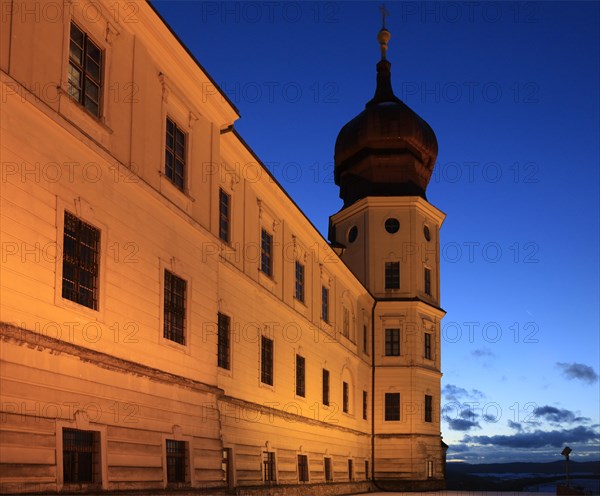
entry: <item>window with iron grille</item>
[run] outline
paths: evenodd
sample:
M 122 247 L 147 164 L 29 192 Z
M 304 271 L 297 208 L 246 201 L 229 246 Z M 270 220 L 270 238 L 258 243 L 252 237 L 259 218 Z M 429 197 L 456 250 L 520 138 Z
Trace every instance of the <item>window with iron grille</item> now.
M 432 337 L 431 333 L 425 333 L 424 336 L 424 358 L 429 359 L 433 358 L 432 357 Z
M 275 452 L 263 452 L 263 480 L 266 482 L 276 482 L 276 475 Z
M 67 86 L 68 95 L 80 104 L 94 116 L 99 117 L 101 113 L 103 58 L 103 53 L 99 46 L 92 41 L 87 34 L 71 21 L 70 30 L 70 41 Z
M 218 313 L 218 366 L 224 369 L 230 369 L 230 317 L 221 313 Z
M 323 369 L 322 374 L 322 402 L 325 406 L 330 404 L 329 381 L 329 377 L 330 375 L 328 370 L 327 369 Z
M 400 421 L 400 393 L 385 393 L 385 421 Z
M 362 404 L 363 415 L 363 419 L 365 420 L 367 419 L 368 405 L 368 395 L 367 391 L 363 391 Z
M 325 481 L 328 482 L 334 481 L 333 480 L 332 465 L 332 461 L 330 457 L 325 457 L 324 460 L 324 467 Z
M 265 384 L 273 385 L 273 340 L 266 337 L 262 335 L 261 342 L 261 382 Z
M 400 262 L 385 262 L 385 289 L 399 289 L 400 285 Z
M 348 476 L 349 480 L 353 480 L 354 478 L 353 461 L 352 459 L 348 459 Z
M 226 193 L 223 189 L 219 189 L 219 235 L 220 239 L 227 243 L 231 242 L 230 241 L 230 195 Z
M 322 298 L 321 319 L 325 322 L 329 322 L 329 290 L 326 286 L 322 286 Z
M 300 482 L 308 482 L 309 480 L 308 458 L 307 455 L 303 455 L 299 454 L 298 457 L 298 477 Z
M 295 261 L 295 297 L 299 302 L 304 302 L 304 265 L 298 261 Z
M 176 187 L 182 191 L 185 189 L 186 162 L 186 133 L 174 121 L 167 117 L 166 128 L 165 163 L 165 174 Z
M 272 277 L 273 273 L 272 255 L 273 247 L 273 236 L 264 229 L 261 229 L 261 271 L 270 277 Z
M 298 355 L 296 355 L 296 395 L 298 396 L 305 397 L 305 357 Z
M 426 422 L 432 422 L 433 412 L 433 405 L 432 401 L 433 399 L 431 395 L 425 395 L 425 399 L 424 420 Z
M 385 329 L 385 356 L 400 356 L 400 329 L 394 329 Z
M 186 290 L 187 282 L 165 269 L 164 278 L 164 338 L 180 344 L 185 345 Z
M 172 483 L 181 483 L 187 481 L 187 473 L 186 469 L 187 461 L 187 443 L 184 441 L 171 440 L 167 439 L 166 442 L 167 477 L 167 482 Z
M 424 291 L 427 295 L 431 295 L 431 270 L 428 268 L 424 268 Z
M 99 469 L 100 464 L 99 441 L 99 433 L 94 431 L 90 431 L 67 428 L 64 428 L 62 432 L 63 444 L 63 480 L 65 484 L 76 483 L 93 483 L 100 482 Z
M 64 215 L 63 253 L 62 297 L 70 300 L 94 310 L 98 310 L 98 288 L 99 266 L 100 231 L 96 228 L 78 218 L 65 210 Z
M 349 338 L 350 321 L 350 316 L 349 311 L 344 305 L 343 310 L 342 334 L 347 338 Z
M 344 413 L 349 413 L 349 386 L 347 382 L 343 382 L 342 384 L 343 400 L 342 404 Z

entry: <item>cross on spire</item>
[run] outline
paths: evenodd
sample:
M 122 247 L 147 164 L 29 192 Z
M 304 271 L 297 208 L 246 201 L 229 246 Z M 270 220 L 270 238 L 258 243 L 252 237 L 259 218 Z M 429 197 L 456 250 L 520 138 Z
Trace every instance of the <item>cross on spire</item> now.
M 389 14 L 385 7 L 385 4 L 382 4 L 379 8 L 380 11 L 382 16 L 382 29 L 386 29 L 386 23 L 385 25 L 386 18 Z

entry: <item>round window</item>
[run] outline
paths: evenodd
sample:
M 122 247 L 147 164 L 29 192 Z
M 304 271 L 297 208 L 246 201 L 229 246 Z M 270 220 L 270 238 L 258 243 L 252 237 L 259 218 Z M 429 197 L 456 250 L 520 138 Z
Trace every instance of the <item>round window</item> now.
M 398 232 L 400 225 L 399 221 L 395 218 L 388 218 L 385 222 L 385 228 L 388 233 L 393 234 L 397 232 Z
M 424 236 L 427 241 L 429 241 L 431 240 L 431 236 L 429 227 L 425 225 L 423 229 Z
M 348 240 L 351 244 L 352 243 L 357 239 L 358 234 L 358 230 L 357 226 L 352 226 L 348 233 Z

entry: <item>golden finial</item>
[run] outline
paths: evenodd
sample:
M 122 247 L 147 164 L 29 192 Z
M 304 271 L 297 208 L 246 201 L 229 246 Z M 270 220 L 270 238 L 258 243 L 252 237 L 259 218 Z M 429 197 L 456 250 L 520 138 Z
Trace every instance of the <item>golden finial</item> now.
M 380 6 L 380 10 L 382 17 L 382 27 L 379 32 L 377 38 L 380 45 L 381 55 L 382 59 L 386 59 L 386 54 L 388 47 L 388 43 L 391 37 L 390 32 L 386 29 L 385 25 L 386 17 L 390 14 L 386 9 L 384 3 Z

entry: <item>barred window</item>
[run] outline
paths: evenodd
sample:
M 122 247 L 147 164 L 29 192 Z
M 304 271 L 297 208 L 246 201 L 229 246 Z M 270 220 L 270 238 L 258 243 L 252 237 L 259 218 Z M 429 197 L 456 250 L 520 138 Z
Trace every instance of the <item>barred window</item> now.
M 325 481 L 328 482 L 334 481 L 333 480 L 332 465 L 332 461 L 330 457 L 325 457 L 324 460 L 324 465 Z
M 304 302 L 304 265 L 298 261 L 295 261 L 295 297 L 299 302 Z
M 266 337 L 262 335 L 261 344 L 261 382 L 269 385 L 273 385 L 273 340 Z
M 268 276 L 272 277 L 273 273 L 273 262 L 272 258 L 273 254 L 273 236 L 264 229 L 261 229 L 261 271 Z
M 296 395 L 298 396 L 305 397 L 305 357 L 298 355 L 296 355 Z
M 342 391 L 343 395 L 342 402 L 343 412 L 345 413 L 349 413 L 349 385 L 347 382 L 343 382 L 342 385 Z
M 99 482 L 100 474 L 99 432 L 90 431 L 67 428 L 64 428 L 62 432 L 63 444 L 63 479 L 64 483 L 92 483 Z
M 321 319 L 325 322 L 329 322 L 329 290 L 326 286 L 322 286 L 322 298 Z
M 385 289 L 399 289 L 400 285 L 400 262 L 385 262 Z
M 425 399 L 424 420 L 426 422 L 432 422 L 433 414 L 433 399 L 431 395 L 425 395 Z
M 400 421 L 400 393 L 385 393 L 385 421 Z
M 424 293 L 431 296 L 431 270 L 428 268 L 424 268 Z
M 187 481 L 187 473 L 186 469 L 187 463 L 187 443 L 184 441 L 171 440 L 167 439 L 166 444 L 167 474 L 167 481 L 170 483 L 179 483 Z
M 385 356 L 400 356 L 400 329 L 385 329 Z
M 186 306 L 186 290 L 187 282 L 166 270 L 164 276 L 164 338 L 185 345 L 185 328 Z
M 298 454 L 298 477 L 300 482 L 308 482 L 309 480 L 308 458 L 307 455 L 302 455 Z
M 276 475 L 275 452 L 263 452 L 263 480 L 266 482 L 276 482 Z
M 170 181 L 179 189 L 183 191 L 185 188 L 186 162 L 186 133 L 174 121 L 167 117 L 166 130 L 165 165 L 165 174 Z
M 99 266 L 100 231 L 96 228 L 78 218 L 65 210 L 64 215 L 63 253 L 62 297 L 70 300 L 94 310 L 98 310 L 98 288 Z
M 87 34 L 71 21 L 70 30 L 70 38 L 68 72 L 67 79 L 67 91 L 69 96 L 83 106 L 94 116 L 99 117 L 101 113 L 103 54 L 99 46 L 93 42 Z
M 223 189 L 219 189 L 219 235 L 220 239 L 229 244 L 230 240 L 230 195 L 226 193 Z
M 432 359 L 432 337 L 431 333 L 425 333 L 424 336 L 424 358 L 428 359 Z
M 221 313 L 218 313 L 218 366 L 225 369 L 230 369 L 230 317 Z

